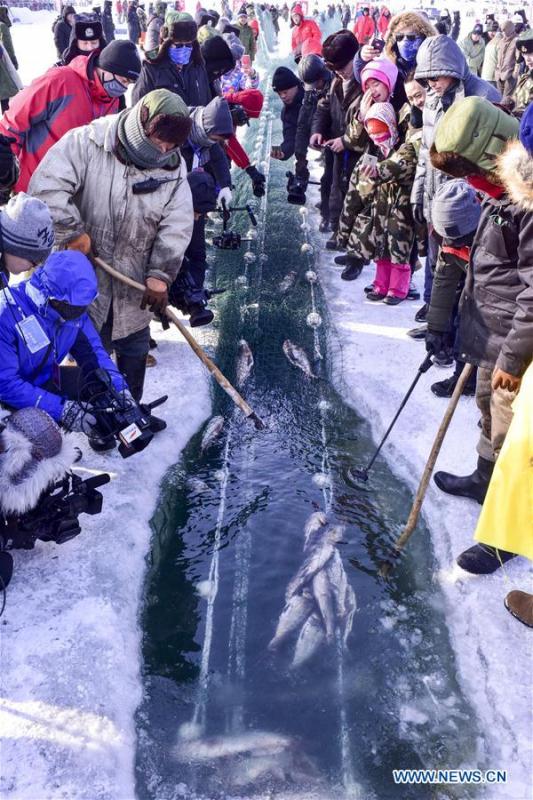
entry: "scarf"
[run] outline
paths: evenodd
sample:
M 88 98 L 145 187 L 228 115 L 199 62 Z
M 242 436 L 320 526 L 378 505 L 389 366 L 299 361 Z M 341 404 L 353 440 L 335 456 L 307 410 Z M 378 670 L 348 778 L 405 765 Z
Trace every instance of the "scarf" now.
M 396 113 L 391 103 L 388 102 L 384 103 L 374 103 L 370 108 L 365 118 L 364 122 L 366 128 L 366 123 L 371 119 L 376 119 L 385 123 L 389 130 L 390 135 L 385 141 L 377 143 L 377 145 L 385 158 L 386 158 L 399 140 L 399 135 L 397 125 Z
M 187 107 L 180 97 L 164 90 L 157 90 L 150 93 L 130 109 L 123 110 L 119 115 L 118 130 L 119 150 L 124 159 L 143 169 L 155 169 L 160 168 L 175 169 L 180 163 L 180 147 L 175 147 L 164 154 L 151 143 L 143 128 L 141 121 L 141 111 L 144 106 L 149 111 L 148 122 L 162 114 L 166 114 L 186 118 L 188 114 Z

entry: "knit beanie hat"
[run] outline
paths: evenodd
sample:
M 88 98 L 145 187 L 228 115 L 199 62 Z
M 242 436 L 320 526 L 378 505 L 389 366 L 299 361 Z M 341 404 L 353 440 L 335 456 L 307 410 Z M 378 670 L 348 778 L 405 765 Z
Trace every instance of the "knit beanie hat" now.
M 474 189 L 465 181 L 461 179 L 456 179 L 444 182 L 440 187 L 434 197 L 431 214 L 432 225 L 438 235 L 447 239 L 458 239 L 476 230 L 481 214 L 481 207 Z
M 166 167 L 176 168 L 180 162 L 179 148 L 186 142 L 191 130 L 191 122 L 188 108 L 180 96 L 166 89 L 157 89 L 148 93 L 131 108 L 123 111 L 119 114 L 118 135 L 119 141 L 124 149 L 128 159 L 140 168 L 151 169 Z M 153 134 L 176 146 L 165 154 L 151 143 L 148 137 Z
M 398 75 L 398 68 L 391 60 L 383 55 L 368 62 L 361 71 L 361 78 L 360 80 L 363 91 L 367 90 L 367 81 L 371 79 L 378 80 L 386 86 L 390 95 L 393 93 Z
M 0 247 L 2 251 L 28 260 L 36 264 L 45 260 L 51 252 L 54 242 L 54 232 L 52 220 L 49 210 L 45 203 L 38 199 L 31 197 L 24 192 L 20 192 L 9 200 L 0 213 L 0 231 L 1 243 Z
M 231 70 L 235 67 L 235 58 L 228 44 L 223 37 L 214 33 L 214 29 L 210 29 L 213 33 L 212 37 L 203 43 L 201 47 L 201 52 L 206 64 L 206 67 L 209 73 L 221 75 Z
M 519 137 L 520 141 L 531 157 L 533 158 L 533 103 L 530 103 L 523 114 L 520 124 L 519 133 Z
M 245 47 L 240 41 L 238 35 L 231 31 L 223 32 L 222 36 L 224 40 L 230 49 L 233 56 L 236 62 L 240 61 L 245 52 Z
M 141 63 L 136 46 L 133 42 L 125 40 L 115 40 L 106 45 L 98 56 L 97 63 L 98 67 L 121 77 L 127 78 L 133 81 L 137 80 L 141 71 Z
M 215 181 L 211 174 L 201 169 L 191 171 L 187 176 L 192 195 L 194 212 L 199 213 L 208 213 L 216 209 L 216 203 L 217 195 Z
M 198 28 L 196 23 L 191 15 L 185 12 L 166 11 L 165 24 L 170 33 L 170 37 L 175 41 L 184 42 L 194 41 L 197 36 Z
M 275 71 L 272 78 L 272 87 L 275 92 L 286 90 L 300 85 L 300 81 L 293 71 L 286 67 L 278 67 Z
M 103 35 L 102 26 L 101 22 L 97 19 L 86 16 L 81 16 L 76 19 L 74 27 L 74 38 L 83 41 L 87 41 L 101 39 Z
M 350 31 L 343 29 L 327 37 L 323 43 L 322 52 L 325 63 L 328 68 L 334 70 L 341 69 L 347 65 L 357 54 L 359 47 L 356 37 Z
M 317 82 L 321 79 L 327 80 L 331 77 L 331 73 L 327 68 L 322 58 L 316 54 L 308 54 L 301 59 L 298 65 L 298 73 L 301 80 L 304 84 L 304 90 L 309 91 L 315 88 Z
M 496 159 L 510 139 L 518 138 L 519 122 L 503 110 L 484 98 L 472 96 L 454 102 L 437 125 L 434 142 L 430 151 L 431 162 L 433 166 L 454 177 L 464 177 L 477 174 L 490 174 L 495 168 Z

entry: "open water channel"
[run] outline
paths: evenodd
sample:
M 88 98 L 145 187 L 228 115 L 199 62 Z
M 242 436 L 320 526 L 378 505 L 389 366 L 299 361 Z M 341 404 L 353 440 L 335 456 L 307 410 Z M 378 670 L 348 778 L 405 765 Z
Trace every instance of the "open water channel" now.
M 257 206 L 257 237 L 237 252 L 217 252 L 210 274 L 211 285 L 227 290 L 216 302 L 217 336 L 214 358 L 231 380 L 236 378 L 240 339 L 247 341 L 255 362 L 241 390 L 267 427 L 258 432 L 215 390 L 213 415 L 222 415 L 225 425 L 212 445 L 201 452 L 202 429 L 189 443 L 178 464 L 167 474 L 153 521 L 153 547 L 144 612 L 144 700 L 138 712 L 137 790 L 140 800 L 227 800 L 237 798 L 400 800 L 478 797 L 474 789 L 394 785 L 393 768 L 445 768 L 480 765 L 477 722 L 459 687 L 438 584 L 432 580 L 434 568 L 429 535 L 422 522 L 405 556 L 387 583 L 378 576 L 379 565 L 406 518 L 413 497 L 381 460 L 368 484 L 355 488 L 344 479 L 349 464 L 365 464 L 374 447 L 367 425 L 332 387 L 332 375 L 342 370 L 342 357 L 315 272 L 318 251 L 309 217 L 286 203 L 284 163 L 272 162 L 268 166 L 268 194 Z M 276 97 L 267 92 L 267 113 L 248 135 L 247 149 L 263 162 L 272 142 L 281 141 Z M 342 595 L 340 604 L 333 603 L 333 629 L 324 634 L 324 606 L 313 598 L 320 588 L 312 569 L 329 554 L 331 592 Z M 301 623 L 276 646 L 269 648 L 286 601 L 288 585 L 306 609 Z M 315 377 L 310 377 L 288 360 L 282 346 L 287 339 L 305 351 Z M 328 526 L 306 536 L 303 531 L 311 514 L 326 513 Z M 235 204 L 249 200 L 249 180 L 238 180 Z M 251 226 L 242 214 L 231 225 L 245 234 Z M 309 569 L 295 583 L 289 584 L 305 563 Z M 347 599 L 355 597 L 357 607 L 354 611 Z

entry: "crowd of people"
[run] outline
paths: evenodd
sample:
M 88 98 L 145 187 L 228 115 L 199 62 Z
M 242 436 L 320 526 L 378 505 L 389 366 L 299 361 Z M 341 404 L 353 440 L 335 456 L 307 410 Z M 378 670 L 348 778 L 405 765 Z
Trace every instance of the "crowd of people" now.
M 475 545 L 457 557 L 462 569 L 488 575 L 519 554 L 533 559 L 530 458 L 524 432 L 531 428 L 533 329 L 533 34 L 523 13 L 506 20 L 489 15 L 459 42 L 460 16 L 444 10 L 432 21 L 421 12 L 407 11 L 392 16 L 387 8 L 333 6 L 306 18 L 303 6 L 242 5 L 234 14 L 224 1 L 220 12 L 199 7 L 194 16 L 161 2 L 141 14 L 134 0 L 125 5 L 107 0 L 88 15 L 66 5 L 53 27 L 58 63 L 24 89 L 14 79 L 0 122 L 0 181 L 5 203 L 0 218 L 3 287 L 0 293 L 1 403 L 9 410 L 36 408 L 67 430 L 90 431 L 90 443 L 104 450 L 108 437 L 97 435 L 97 415 L 86 395 L 94 370 L 105 370 L 114 391 L 143 412 L 153 433 L 165 426 L 142 402 L 146 367 L 150 362 L 150 321 L 172 303 L 189 315 L 191 326 L 208 324 L 213 319 L 204 285 L 207 267 L 205 225 L 208 212 L 231 207 L 232 165 L 246 172 L 254 196 L 263 196 L 265 179 L 237 139 L 237 127 L 259 116 L 264 102 L 255 62 L 261 25 L 267 21 L 277 35 L 280 17 L 291 25 L 292 62 L 273 71 L 272 87 L 281 101 L 282 141 L 272 147 L 270 158 L 295 162 L 287 187 L 294 202 L 305 202 L 312 150 L 320 154 L 320 229 L 345 281 L 357 281 L 365 265 L 374 264 L 374 280 L 362 289 L 368 302 L 396 306 L 408 299 L 421 300 L 410 335 L 422 341 L 437 364 L 455 366 L 452 376 L 431 386 L 438 397 L 451 397 L 466 363 L 474 367 L 462 391 L 475 396 L 481 416 L 477 468 L 468 476 L 437 472 L 434 481 L 442 491 L 483 504 Z M 508 610 L 533 627 L 533 596 L 516 590 L 505 599 Z M 0 37 L 15 76 L 17 64 L 6 19 L 0 15 Z M 145 288 L 142 293 L 98 268 L 102 261 Z M 425 272 L 422 299 L 412 279 L 418 268 Z M 129 38 L 116 39 L 114 24 L 126 20 Z M 342 27 L 328 36 L 321 33 L 326 21 L 339 20 Z M 30 270 L 31 276 L 14 284 L 9 278 Z M 131 85 L 131 104 L 126 108 L 125 95 Z

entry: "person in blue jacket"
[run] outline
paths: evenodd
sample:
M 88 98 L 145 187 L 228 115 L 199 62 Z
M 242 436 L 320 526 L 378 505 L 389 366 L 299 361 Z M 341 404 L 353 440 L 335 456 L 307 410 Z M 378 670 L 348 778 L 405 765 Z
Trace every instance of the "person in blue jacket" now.
M 91 424 L 86 405 L 82 408 L 77 399 L 84 378 L 100 367 L 108 372 L 115 389 L 130 396 L 128 386 L 102 345 L 100 338 L 88 316 L 87 309 L 97 296 L 97 280 L 91 262 L 79 251 L 66 250 L 51 254 L 42 266 L 27 280 L 13 286 L 4 285 L 0 289 L 0 350 L 2 357 L 0 368 L 0 402 L 11 408 L 39 407 L 69 430 L 83 430 L 84 422 Z M 59 366 L 68 353 L 76 360 L 78 368 Z

